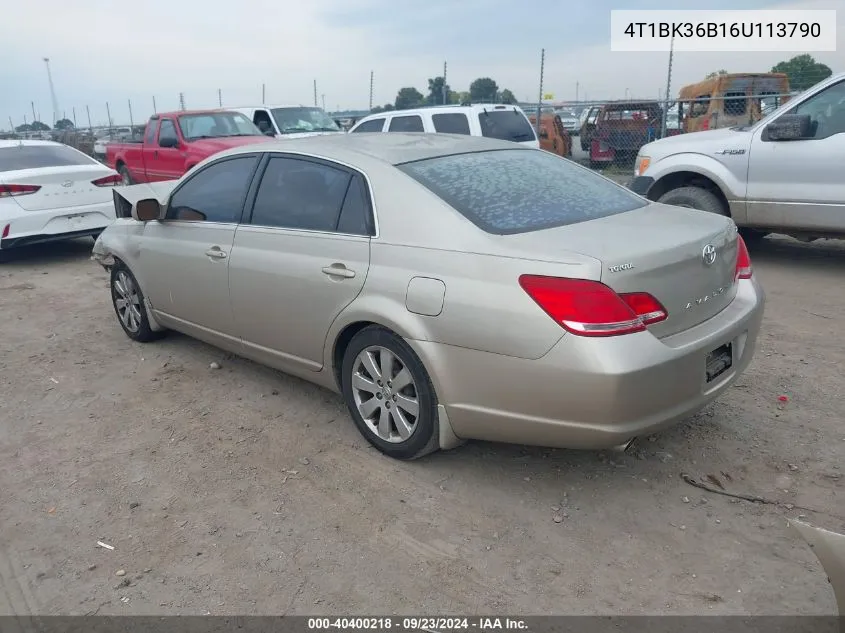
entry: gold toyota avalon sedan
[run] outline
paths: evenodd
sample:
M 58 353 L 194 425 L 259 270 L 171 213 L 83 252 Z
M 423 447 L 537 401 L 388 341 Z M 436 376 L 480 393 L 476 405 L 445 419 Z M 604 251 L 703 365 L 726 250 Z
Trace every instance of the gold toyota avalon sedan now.
M 764 292 L 754 276 L 748 252 L 731 219 L 702 211 L 653 203 L 567 159 L 505 141 L 454 135 L 360 133 L 264 143 L 217 153 L 177 180 L 114 189 L 116 220 L 97 239 L 93 257 L 110 271 L 112 300 L 119 324 L 132 340 L 148 343 L 170 328 L 341 393 L 360 432 L 379 450 L 395 458 L 410 459 L 472 439 L 587 449 L 617 447 L 690 416 L 726 390 L 751 362 L 764 308 Z

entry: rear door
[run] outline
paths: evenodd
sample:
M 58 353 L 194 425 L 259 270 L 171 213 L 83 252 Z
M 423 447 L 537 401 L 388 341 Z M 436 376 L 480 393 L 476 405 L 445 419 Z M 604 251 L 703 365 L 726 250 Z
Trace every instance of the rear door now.
M 361 174 L 330 162 L 276 153 L 269 158 L 254 196 L 251 212 L 236 232 L 230 260 L 229 283 L 237 331 L 252 355 L 277 368 L 319 370 L 322 366 L 327 333 L 338 314 L 355 299 L 363 287 L 369 268 L 370 242 L 374 224 L 367 182 Z

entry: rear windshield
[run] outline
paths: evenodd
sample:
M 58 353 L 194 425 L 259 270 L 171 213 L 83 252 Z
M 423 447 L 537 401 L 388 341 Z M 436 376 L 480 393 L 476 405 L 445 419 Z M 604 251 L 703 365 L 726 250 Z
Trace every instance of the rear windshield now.
M 483 136 L 507 141 L 522 142 L 536 140 L 536 135 L 524 114 L 518 110 L 512 108 L 505 110 L 494 110 L 478 113 L 479 120 Z
M 567 225 L 609 216 L 645 206 L 647 202 L 623 187 L 613 183 L 587 169 L 545 151 L 514 149 L 452 155 L 400 164 L 396 166 L 437 195 L 484 231 L 494 234 L 514 234 Z
M 56 167 L 86 165 L 96 164 L 94 160 L 77 151 L 63 145 L 18 145 L 12 147 L 0 148 L 0 171 L 7 171 L 47 167 Z

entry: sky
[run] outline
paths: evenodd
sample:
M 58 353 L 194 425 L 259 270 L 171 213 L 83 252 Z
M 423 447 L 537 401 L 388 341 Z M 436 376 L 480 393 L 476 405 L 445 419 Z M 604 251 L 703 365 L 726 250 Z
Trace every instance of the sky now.
M 374 105 L 392 102 L 399 88 L 412 85 L 425 94 L 428 78 L 441 75 L 446 60 L 448 83 L 453 90 L 466 90 L 473 79 L 487 75 L 522 100 L 536 100 L 539 94 L 540 50 L 546 48 L 544 90 L 561 100 L 578 98 L 593 100 L 632 97 L 655 98 L 666 88 L 667 54 L 610 52 L 610 9 L 675 9 L 679 3 L 653 0 L 241 0 L 237 2 L 198 0 L 151 0 L 124 11 L 111 0 L 29 0 L 21 2 L 6 1 L 0 16 L 0 129 L 32 120 L 32 102 L 41 119 L 51 123 L 52 109 L 44 57 L 49 57 L 60 112 L 82 127 L 88 124 L 86 106 L 94 126 L 107 123 L 107 102 L 115 123 L 129 123 L 129 102 L 134 123 L 143 122 L 156 108 L 159 112 L 178 109 L 180 91 L 188 108 L 217 107 L 219 89 L 224 106 L 260 105 L 264 83 L 267 104 L 314 103 L 314 80 L 317 84 L 318 103 L 329 109 L 368 109 L 371 70 L 374 74 Z M 677 53 L 674 58 L 672 92 L 721 68 L 734 72 L 766 71 L 792 53 Z M 845 0 L 710 0 L 698 6 L 709 9 L 837 9 L 838 53 L 812 53 L 836 72 L 845 70 L 843 47 Z

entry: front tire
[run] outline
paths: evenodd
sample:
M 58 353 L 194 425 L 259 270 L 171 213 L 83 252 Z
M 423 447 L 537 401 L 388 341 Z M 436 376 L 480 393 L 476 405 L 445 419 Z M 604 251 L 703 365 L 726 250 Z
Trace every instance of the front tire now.
M 665 204 L 690 208 L 713 213 L 719 215 L 727 216 L 728 212 L 722 202 L 717 195 L 706 189 L 693 186 L 686 186 L 668 191 L 659 198 L 658 202 Z
M 362 435 L 381 452 L 396 459 L 409 460 L 421 457 L 438 449 L 437 398 L 428 373 L 413 349 L 399 336 L 379 326 L 368 326 L 354 336 L 344 354 L 342 366 L 342 392 L 351 416 Z
M 131 339 L 138 342 L 150 342 L 160 337 L 160 333 L 151 329 L 145 306 L 145 299 L 142 291 L 134 276 L 124 264 L 117 264 L 112 268 L 110 280 L 112 303 L 119 322 L 126 335 Z

